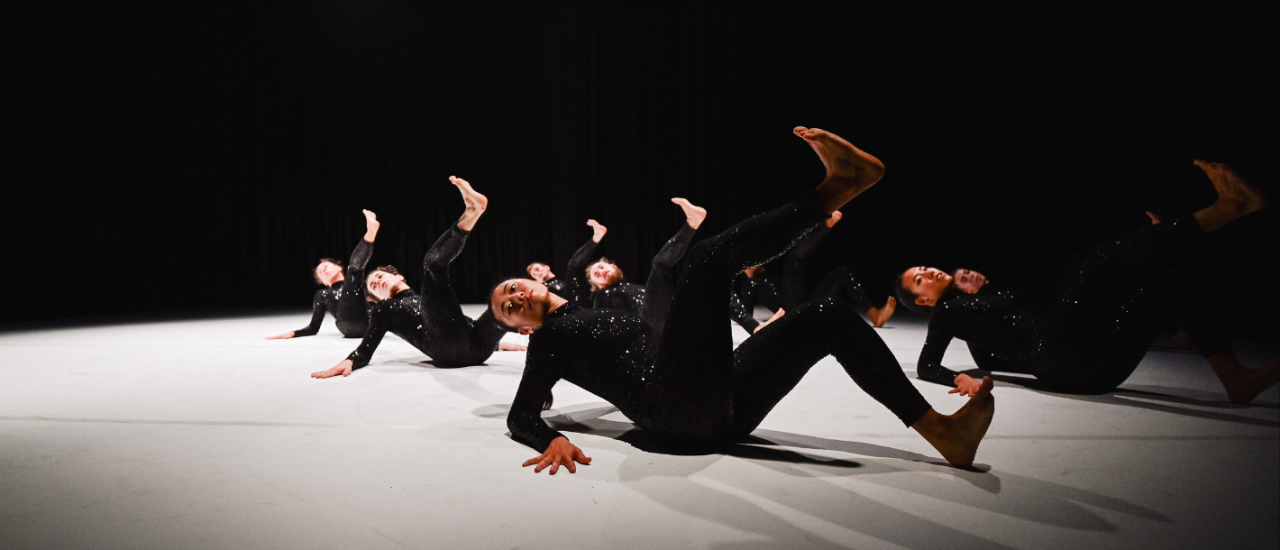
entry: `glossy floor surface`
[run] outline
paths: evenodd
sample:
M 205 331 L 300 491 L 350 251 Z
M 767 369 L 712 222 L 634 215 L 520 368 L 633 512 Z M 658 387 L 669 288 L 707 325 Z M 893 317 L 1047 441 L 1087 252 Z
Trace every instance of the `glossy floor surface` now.
M 646 451 L 626 419 L 597 397 L 561 381 L 549 417 L 595 460 L 576 474 L 537 475 L 519 465 L 536 453 L 508 438 L 504 415 L 521 376 L 523 352 L 497 352 L 485 366 L 445 371 L 390 334 L 370 366 L 345 379 L 313 380 L 307 374 L 339 362 L 358 342 L 340 338 L 330 321 L 316 337 L 270 342 L 263 337 L 307 324 L 303 311 L 186 319 L 0 328 L 0 548 L 485 548 L 742 548 L 1276 548 L 1280 543 L 1280 395 L 1274 387 L 1249 408 L 1231 405 L 1202 358 L 1167 346 L 1155 347 L 1121 392 L 1091 397 L 1054 395 L 1012 379 L 996 384 L 997 414 L 972 472 L 948 467 L 926 443 L 855 386 L 831 357 L 821 362 L 763 423 L 755 441 L 722 454 L 680 455 Z M 910 376 L 925 333 L 921 319 L 901 315 L 880 331 Z M 1277 357 L 1275 342 L 1239 342 L 1241 359 L 1252 365 Z M 952 413 L 964 400 L 912 378 L 939 412 Z M 946 357 L 953 368 L 973 364 L 964 343 L 954 342 Z

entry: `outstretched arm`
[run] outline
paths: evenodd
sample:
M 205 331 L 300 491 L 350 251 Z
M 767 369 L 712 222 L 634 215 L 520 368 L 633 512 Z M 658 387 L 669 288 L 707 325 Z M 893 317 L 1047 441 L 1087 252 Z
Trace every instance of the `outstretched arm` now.
M 323 371 L 318 371 L 311 374 L 312 378 L 328 378 L 336 376 L 348 376 L 356 369 L 362 368 L 368 364 L 386 332 L 385 328 L 374 326 L 371 318 L 371 324 L 364 337 L 359 347 L 346 358 L 334 367 Z
M 548 467 L 554 476 L 562 465 L 572 473 L 576 471 L 576 463 L 589 464 L 592 458 L 587 457 L 563 435 L 550 427 L 541 417 L 541 412 L 553 387 L 559 378 L 554 368 L 553 357 L 542 350 L 550 349 L 545 345 L 534 347 L 527 357 L 525 369 L 506 422 L 514 440 L 541 451 L 540 455 L 524 462 L 523 466 L 536 466 L 533 472 L 537 473 Z M 554 344 L 551 342 L 541 342 L 541 344 Z
M 939 318 L 935 313 L 935 317 L 931 319 L 925 343 L 917 362 L 917 377 L 923 380 L 949 386 L 955 386 L 958 373 L 943 366 L 942 361 L 946 350 L 953 337 L 951 333 L 943 328 L 939 322 Z
M 313 313 L 309 326 L 300 329 L 266 338 L 269 339 L 286 339 L 296 337 L 302 337 L 315 335 L 322 324 L 325 316 L 326 309 L 323 297 L 324 288 L 316 292 L 313 298 Z

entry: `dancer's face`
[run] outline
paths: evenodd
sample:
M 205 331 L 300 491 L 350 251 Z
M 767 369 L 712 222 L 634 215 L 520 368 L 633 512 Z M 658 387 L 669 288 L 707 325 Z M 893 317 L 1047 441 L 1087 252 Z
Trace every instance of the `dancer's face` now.
M 953 283 L 957 289 L 970 294 L 978 292 L 988 281 L 981 273 L 967 269 L 959 269 L 955 271 Z
M 368 293 L 380 301 L 389 299 L 392 295 L 394 290 L 403 285 L 405 278 L 401 275 L 394 275 L 385 271 L 375 271 L 367 277 L 366 284 Z
M 554 277 L 548 265 L 541 263 L 534 263 L 529 266 L 528 270 L 529 276 L 536 281 L 544 283 L 548 280 Z
M 547 287 L 541 283 L 530 279 L 510 279 L 497 286 L 491 296 L 491 310 L 495 319 L 509 327 L 515 328 L 522 334 L 529 334 L 543 324 L 549 305 L 549 293 Z
M 344 279 L 342 268 L 334 263 L 326 261 L 322 261 L 315 269 L 316 278 L 325 286 L 330 286 Z
M 621 272 L 614 264 L 605 262 L 596 262 L 589 267 L 588 272 L 589 283 L 596 289 L 601 289 L 612 285 L 622 278 Z
M 907 269 L 903 274 L 903 284 L 906 289 L 916 296 L 916 304 L 924 306 L 934 306 L 953 282 L 952 276 L 936 268 L 921 266 Z

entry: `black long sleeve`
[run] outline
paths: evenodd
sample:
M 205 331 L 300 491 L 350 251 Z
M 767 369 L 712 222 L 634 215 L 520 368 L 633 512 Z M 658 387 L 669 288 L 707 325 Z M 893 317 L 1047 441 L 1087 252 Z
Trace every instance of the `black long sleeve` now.
M 294 331 L 294 337 L 302 337 L 315 335 L 323 323 L 326 313 L 329 309 L 330 294 L 338 292 L 333 289 L 327 289 L 323 288 L 316 291 L 313 297 L 313 312 L 312 317 L 308 326 Z
M 542 326 L 530 336 L 525 369 L 508 417 L 508 426 L 514 439 L 539 451 L 544 451 L 552 440 L 563 435 L 549 427 L 541 417 L 542 406 L 546 396 L 558 380 L 563 379 L 582 387 L 613 404 L 630 418 L 648 418 L 650 414 L 646 392 L 660 382 L 653 374 L 653 343 L 656 339 L 652 328 L 637 316 L 626 312 L 585 309 L 573 304 L 565 304 L 548 315 Z
M 381 341 L 387 332 L 392 332 L 427 355 L 431 356 L 431 351 L 425 340 L 421 310 L 421 299 L 414 290 L 405 290 L 386 300 L 380 302 L 370 308 L 368 325 L 361 343 L 346 359 L 353 360 L 353 369 L 358 369 L 368 364 Z
M 979 294 L 968 294 L 954 290 L 940 300 L 930 320 L 925 344 L 917 361 L 917 376 L 921 379 L 954 387 L 954 378 L 958 373 L 942 366 L 942 359 L 952 339 L 958 338 L 1009 361 L 1024 365 L 1030 354 L 1040 320 L 1032 308 L 1018 298 L 1014 292 L 985 287 Z

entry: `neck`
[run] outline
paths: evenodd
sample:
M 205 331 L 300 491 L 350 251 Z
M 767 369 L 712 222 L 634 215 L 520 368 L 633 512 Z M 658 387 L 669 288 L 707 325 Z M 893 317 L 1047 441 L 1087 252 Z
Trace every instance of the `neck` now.
M 547 312 L 549 314 L 568 302 L 568 300 L 560 297 L 552 293 L 548 293 L 548 300 L 549 306 Z

